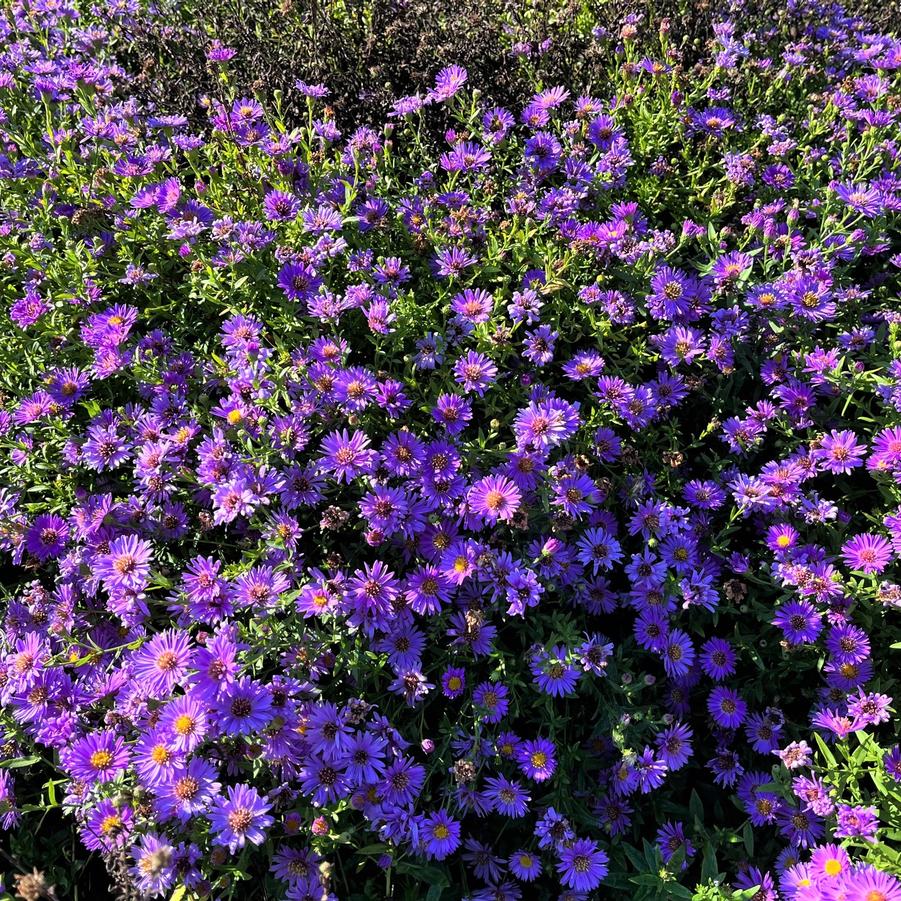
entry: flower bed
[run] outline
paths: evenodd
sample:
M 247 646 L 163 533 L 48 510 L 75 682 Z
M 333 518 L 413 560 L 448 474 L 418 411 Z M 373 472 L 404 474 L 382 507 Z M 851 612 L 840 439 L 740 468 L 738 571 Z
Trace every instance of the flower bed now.
M 898 685 L 901 527 L 901 381 L 898 90 L 901 45 L 831 7 L 793 5 L 785 28 L 744 33 L 740 18 L 719 22 L 708 63 L 686 74 L 661 33 L 654 57 L 639 55 L 628 23 L 603 85 L 581 94 L 546 87 L 516 110 L 483 108 L 462 67 L 443 68 L 428 95 L 399 99 L 386 126 L 342 135 L 324 109 L 325 87 L 297 83 L 309 106 L 308 126 L 291 131 L 254 99 L 229 96 L 227 47 L 210 48 L 223 82 L 205 134 L 192 134 L 178 111 L 141 111 L 107 48 L 127 11 L 15 4 L 3 25 L 0 64 L 2 357 L 0 543 L 10 563 L 4 606 L 0 817 L 20 837 L 45 813 L 62 810 L 85 848 L 102 856 L 121 891 L 176 897 L 327 899 L 710 898 L 901 899 L 901 757 L 891 703 Z M 47 878 L 71 893 L 79 874 L 42 858 Z M 453 123 L 437 152 L 425 136 L 432 116 Z

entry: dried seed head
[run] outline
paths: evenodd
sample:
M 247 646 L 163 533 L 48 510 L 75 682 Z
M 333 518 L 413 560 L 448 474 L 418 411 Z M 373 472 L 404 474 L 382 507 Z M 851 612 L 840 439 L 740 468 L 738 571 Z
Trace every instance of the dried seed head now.
M 16 889 L 16 895 L 24 901 L 38 901 L 43 898 L 48 899 L 55 897 L 53 886 L 48 885 L 44 874 L 35 868 L 30 874 L 17 874 L 14 878 Z

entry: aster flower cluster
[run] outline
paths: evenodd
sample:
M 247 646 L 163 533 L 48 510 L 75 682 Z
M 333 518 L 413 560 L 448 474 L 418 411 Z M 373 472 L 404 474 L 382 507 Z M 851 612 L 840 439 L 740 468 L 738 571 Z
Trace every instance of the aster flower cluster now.
M 663 31 L 657 59 L 642 55 L 627 22 L 602 92 L 543 89 L 517 110 L 483 109 L 461 66 L 442 70 L 427 95 L 400 99 L 387 126 L 342 135 L 322 104 L 326 88 L 298 83 L 310 106 L 309 126 L 290 130 L 253 98 L 208 98 L 209 128 L 194 135 L 183 117 L 141 111 L 106 49 L 126 7 L 14 3 L 0 22 L 0 289 L 6 301 L 0 369 L 0 547 L 9 565 L 0 638 L 0 827 L 15 830 L 46 803 L 63 807 L 86 849 L 125 865 L 135 889 L 149 896 L 221 897 L 234 880 L 258 880 L 289 901 L 381 896 L 405 878 L 472 899 L 591 898 L 606 890 L 657 899 L 712 879 L 771 898 L 900 900 L 901 758 L 894 712 L 901 603 L 901 394 L 899 44 L 834 7 L 793 3 L 783 23 L 748 32 L 726 17 L 714 28 L 715 56 L 696 74 L 684 72 Z M 452 122 L 438 151 L 423 143 L 420 120 L 435 112 Z M 215 45 L 210 56 L 226 70 L 231 51 Z M 41 786 L 50 778 L 62 797 L 45 802 Z

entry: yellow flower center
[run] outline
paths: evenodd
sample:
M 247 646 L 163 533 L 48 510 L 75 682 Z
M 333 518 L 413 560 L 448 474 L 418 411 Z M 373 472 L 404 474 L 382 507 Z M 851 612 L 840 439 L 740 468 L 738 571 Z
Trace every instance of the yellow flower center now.
M 186 735 L 190 733 L 194 730 L 195 722 L 194 718 L 187 714 L 181 714 L 174 722 L 173 727 L 176 733 L 180 735 Z
M 163 745 L 158 745 L 153 748 L 150 756 L 155 763 L 162 765 L 168 763 L 171 758 L 170 751 Z
M 112 753 L 107 750 L 100 750 L 93 752 L 90 758 L 90 762 L 93 767 L 100 770 L 107 768 L 112 763 L 113 757 Z

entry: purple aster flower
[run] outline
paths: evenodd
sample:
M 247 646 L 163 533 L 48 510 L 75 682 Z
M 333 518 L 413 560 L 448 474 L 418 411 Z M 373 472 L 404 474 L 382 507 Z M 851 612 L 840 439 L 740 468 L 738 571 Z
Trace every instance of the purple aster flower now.
M 300 209 L 300 204 L 295 196 L 279 190 L 270 190 L 264 197 L 263 205 L 266 218 L 272 221 L 286 221 L 295 219 Z
M 674 326 L 661 336 L 655 336 L 655 343 L 658 347 L 663 360 L 673 366 L 684 364 L 689 364 L 704 354 L 704 342 L 702 334 L 698 331 L 685 326 Z
M 440 395 L 432 412 L 433 418 L 444 427 L 449 435 L 456 435 L 465 429 L 466 425 L 472 418 L 472 405 L 469 400 L 458 395 L 445 393 Z
M 901 881 L 889 873 L 877 870 L 874 866 L 860 864 L 845 875 L 837 889 L 840 897 L 849 901 L 901 901 Z
M 656 842 L 664 862 L 668 863 L 680 850 L 683 854 L 682 870 L 686 869 L 688 865 L 687 861 L 696 853 L 696 849 L 685 835 L 684 824 L 679 821 L 674 822 L 668 821 L 657 831 Z
M 174 848 L 162 837 L 152 832 L 142 836 L 139 843 L 131 848 L 131 854 L 135 864 L 129 871 L 135 879 L 135 885 L 141 893 L 153 896 L 163 894 L 172 886 L 176 876 L 176 870 L 173 862 Z
M 888 775 L 897 782 L 901 782 L 901 745 L 896 745 L 886 753 L 883 759 L 883 764 Z
M 378 787 L 379 795 L 389 804 L 400 806 L 409 805 L 419 794 L 425 779 L 425 769 L 414 763 L 409 757 L 399 757 L 389 764 Z
M 815 641 L 822 630 L 822 623 L 819 612 L 806 600 L 791 600 L 778 607 L 772 623 L 782 629 L 788 644 L 797 645 Z
M 830 787 L 815 775 L 811 777 L 797 776 L 792 781 L 792 790 L 795 796 L 802 804 L 805 810 L 808 810 L 821 817 L 829 816 L 834 812 L 835 806 L 830 796 Z
M 744 700 L 732 689 L 725 687 L 717 687 L 711 693 L 708 699 L 707 706 L 708 711 L 717 724 L 725 728 L 735 729 L 739 727 L 744 720 L 747 710 L 747 706 Z
M 830 186 L 841 201 L 853 210 L 867 218 L 875 218 L 883 211 L 884 205 L 880 193 L 871 186 L 865 185 L 833 182 Z
M 481 398 L 490 384 L 495 381 L 498 371 L 496 366 L 486 355 L 473 351 L 468 351 L 465 356 L 458 359 L 454 365 L 454 374 L 457 381 L 466 393 L 474 393 Z
M 539 738 L 532 741 L 524 741 L 516 751 L 516 760 L 522 773 L 528 778 L 536 782 L 544 782 L 551 778 L 556 769 L 556 751 L 554 743 L 547 739 Z
M 654 790 L 663 784 L 668 769 L 666 763 L 655 755 L 651 748 L 645 747 L 641 753 L 634 758 L 632 765 L 638 779 L 638 786 L 641 793 L 645 794 Z
M 434 687 L 433 683 L 428 682 L 424 674 L 417 669 L 407 669 L 398 672 L 395 679 L 388 686 L 389 691 L 403 696 L 407 705 L 412 707 L 417 705 Z
M 123 739 L 111 730 L 103 730 L 88 735 L 76 741 L 61 754 L 63 765 L 75 779 L 91 784 L 112 781 L 130 764 L 130 754 Z
M 717 259 L 712 269 L 712 276 L 719 287 L 729 283 L 738 281 L 749 273 L 753 264 L 753 258 L 747 254 L 738 251 L 734 251 Z
M 556 811 L 553 807 L 549 807 L 544 814 L 537 822 L 535 828 L 535 833 L 539 841 L 539 848 L 544 849 L 554 848 L 559 850 L 571 843 L 576 837 L 568 820 L 561 814 Z
M 572 694 L 581 676 L 579 669 L 567 662 L 568 651 L 564 646 L 555 646 L 551 653 L 539 648 L 533 655 L 531 670 L 535 681 L 541 691 L 554 697 L 562 697 Z
M 497 777 L 489 777 L 486 781 L 485 797 L 495 811 L 501 815 L 513 818 L 524 817 L 528 810 L 528 803 L 531 799 L 528 793 L 519 782 L 512 781 L 501 775 Z
M 461 827 L 459 822 L 450 817 L 446 810 L 440 810 L 426 816 L 422 822 L 420 837 L 426 856 L 431 859 L 443 860 L 451 854 L 459 847 Z
M 36 517 L 26 536 L 26 549 L 39 560 L 43 561 L 56 557 L 62 556 L 69 536 L 69 528 L 65 520 L 55 514 L 46 514 Z
M 130 840 L 134 818 L 134 811 L 127 805 L 116 805 L 112 799 L 107 798 L 100 801 L 88 814 L 85 824 L 79 832 L 81 838 L 87 850 L 110 852 L 123 847 Z
M 214 835 L 212 843 L 225 846 L 233 853 L 244 847 L 247 841 L 258 846 L 266 839 L 266 831 L 274 822 L 273 818 L 267 815 L 270 807 L 254 788 L 241 784 L 227 788 L 227 798 L 220 796 L 209 813 L 210 826 Z
M 527 407 L 519 411 L 514 421 L 513 427 L 517 440 L 517 446 L 522 449 L 546 450 L 561 444 L 576 432 L 580 422 L 577 404 L 572 404 L 560 399 L 553 398 L 546 400 L 532 401 Z
M 735 672 L 736 655 L 729 642 L 715 637 L 710 639 L 703 645 L 700 657 L 700 661 L 704 671 L 716 681 L 720 681 Z
M 836 838 L 860 838 L 866 841 L 875 841 L 879 824 L 876 807 L 855 806 L 844 804 L 839 804 L 836 811 L 837 823 L 834 833 Z
M 158 634 L 136 652 L 132 658 L 135 677 L 140 681 L 142 689 L 150 697 L 162 698 L 169 694 L 175 686 L 183 683 L 192 667 L 193 652 L 191 637 L 184 632 L 174 629 L 169 629 Z
M 536 175 L 540 177 L 545 177 L 555 170 L 562 154 L 562 146 L 553 134 L 543 131 L 536 134 L 526 141 L 524 149 L 524 158 Z
M 133 749 L 133 764 L 142 783 L 147 786 L 153 788 L 172 776 L 183 764 L 182 756 L 166 730 L 157 729 L 147 734 L 143 735 Z
M 175 818 L 186 823 L 193 816 L 204 813 L 213 803 L 220 791 L 221 786 L 217 780 L 218 772 L 209 762 L 195 757 L 185 765 L 176 768 L 175 772 L 155 788 L 155 804 L 162 819 Z
M 494 307 L 494 298 L 484 290 L 466 289 L 461 293 L 455 295 L 451 301 L 451 309 L 462 328 L 470 330 L 473 325 L 488 322 Z
M 8 770 L 0 770 L 0 829 L 9 830 L 18 825 L 21 819 L 21 815 L 17 807 L 13 779 Z
M 796 544 L 799 537 L 799 533 L 793 526 L 784 523 L 770 526 L 767 531 L 766 540 L 767 546 L 778 555 L 777 559 L 782 559 Z
M 387 751 L 388 744 L 386 740 L 376 735 L 366 732 L 360 732 L 352 736 L 346 746 L 344 759 L 345 775 L 351 782 L 357 785 L 375 784 L 380 780 L 385 769 L 385 755 Z
M 578 559 L 586 565 L 591 567 L 592 572 L 597 573 L 599 569 L 610 569 L 616 563 L 620 562 L 623 556 L 620 543 L 608 532 L 602 528 L 591 528 L 582 534 L 578 542 Z
M 208 721 L 206 704 L 192 691 L 177 698 L 166 705 L 160 718 L 160 729 L 171 735 L 174 748 L 178 751 L 191 752 L 201 743 L 208 730 Z
M 311 798 L 312 802 L 316 807 L 334 803 L 346 795 L 349 787 L 342 773 L 338 763 L 329 761 L 319 756 L 308 756 L 306 763 L 300 773 L 300 778 L 302 791 Z
M 858 723 L 862 725 L 877 725 L 890 721 L 891 717 L 889 712 L 891 708 L 892 698 L 886 695 L 878 693 L 866 693 L 858 687 L 858 694 L 849 696 L 848 703 L 848 713 Z
M 575 649 L 574 654 L 580 662 L 585 673 L 590 672 L 598 676 L 605 676 L 608 661 L 613 652 L 613 644 L 604 640 L 601 635 L 588 635 L 586 641 Z
M 461 668 L 449 667 L 443 674 L 441 679 L 442 691 L 445 696 L 451 699 L 459 697 L 463 694 L 466 681 L 465 670 Z
M 672 629 L 668 635 L 662 653 L 665 672 L 672 678 L 676 678 L 686 675 L 695 661 L 695 650 L 690 637 L 680 629 Z
M 509 707 L 509 701 L 507 700 L 508 690 L 502 683 L 484 682 L 475 687 L 473 694 L 473 706 L 478 710 L 483 721 L 489 723 L 499 723 L 506 714 Z
M 537 366 L 544 366 L 553 359 L 555 343 L 559 336 L 558 332 L 551 330 L 547 325 L 541 325 L 526 333 L 524 344 L 523 356 Z
M 215 708 L 215 722 L 220 734 L 228 736 L 245 735 L 263 730 L 274 717 L 270 693 L 250 677 L 244 676 L 226 686 Z
M 576 473 L 562 477 L 554 487 L 554 495 L 552 502 L 570 516 L 577 517 L 590 512 L 602 498 L 594 481 L 584 473 Z
M 824 835 L 824 826 L 820 818 L 811 812 L 793 808 L 784 804 L 777 813 L 777 825 L 780 831 L 792 844 L 806 848 L 811 846 L 818 842 Z
M 511 871 L 516 878 L 524 882 L 531 882 L 540 876 L 542 870 L 542 866 L 538 856 L 522 849 L 512 853 L 508 860 L 508 865 Z
M 317 292 L 322 283 L 315 270 L 307 265 L 292 263 L 286 263 L 281 269 L 277 278 L 277 283 L 289 300 L 308 300 Z
M 237 661 L 238 648 L 233 627 L 226 626 L 221 628 L 206 644 L 195 652 L 194 663 L 196 669 L 194 695 L 213 701 L 229 683 L 234 681 L 239 669 Z
M 333 474 L 337 482 L 350 482 L 359 475 L 371 472 L 374 468 L 377 455 L 375 451 L 369 449 L 369 439 L 363 432 L 356 430 L 351 437 L 346 429 L 341 432 L 333 432 L 324 439 L 321 447 L 322 455 L 318 466 L 321 471 Z
M 467 81 L 468 74 L 465 68 L 457 65 L 451 65 L 440 70 L 436 77 L 435 86 L 428 96 L 430 100 L 440 102 L 449 99 L 457 93 Z
M 277 606 L 279 597 L 290 589 L 290 583 L 285 575 L 268 566 L 255 566 L 235 578 L 232 594 L 233 599 L 239 606 L 252 608 L 258 616 L 261 610 L 270 610 Z
M 565 363 L 562 368 L 565 375 L 573 381 L 581 381 L 599 376 L 606 364 L 603 358 L 595 351 L 588 350 L 575 354 L 572 359 Z
M 772 753 L 779 757 L 785 767 L 790 770 L 810 766 L 812 758 L 812 750 L 807 744 L 805 740 L 800 742 L 792 742 L 783 749 L 774 750 Z
M 596 843 L 588 839 L 577 839 L 559 850 L 558 870 L 562 884 L 577 891 L 590 892 L 599 885 L 608 872 L 608 855 L 597 847 Z
M 776 890 L 775 881 L 770 873 L 762 871 L 758 868 L 753 866 L 739 872 L 734 881 L 735 888 L 748 890 L 755 889 L 755 901 L 779 901 L 780 897 Z
M 288 883 L 293 887 L 302 885 L 310 880 L 314 880 L 319 884 L 319 866 L 321 859 L 317 853 L 309 848 L 296 848 L 282 845 L 273 856 L 271 871 L 277 878 Z
M 839 878 L 851 869 L 851 859 L 845 850 L 834 844 L 829 844 L 813 849 L 809 865 L 809 871 L 814 882 L 828 885 L 831 881 Z
M 670 771 L 675 771 L 683 767 L 690 759 L 692 752 L 692 731 L 690 727 L 681 723 L 675 723 L 674 725 L 663 730 L 655 738 L 655 745 L 660 759 Z
M 390 612 L 392 604 L 400 592 L 397 580 L 393 572 L 387 569 L 380 560 L 372 564 L 366 564 L 363 570 L 357 570 L 348 584 L 357 609 L 363 615 L 375 614 L 382 615 Z

